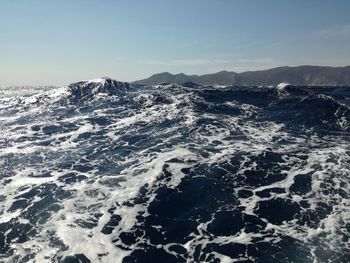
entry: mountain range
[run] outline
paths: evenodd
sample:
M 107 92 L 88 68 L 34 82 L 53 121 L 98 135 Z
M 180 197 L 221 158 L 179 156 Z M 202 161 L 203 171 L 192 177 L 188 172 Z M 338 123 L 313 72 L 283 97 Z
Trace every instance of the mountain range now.
M 173 74 L 166 72 L 155 74 L 148 78 L 142 80 L 134 81 L 135 84 L 148 85 L 155 85 L 161 83 L 172 83 L 181 84 L 187 82 L 191 82 L 202 85 L 232 85 L 243 86 L 276 85 L 282 82 L 287 82 L 294 85 L 319 86 L 350 86 L 350 66 L 343 67 L 313 66 L 305 65 L 307 66 L 287 67 L 289 66 L 273 68 L 266 70 L 254 71 L 250 71 L 239 73 L 228 71 L 221 71 L 216 73 L 201 75 L 187 75 L 183 73 L 177 74 Z

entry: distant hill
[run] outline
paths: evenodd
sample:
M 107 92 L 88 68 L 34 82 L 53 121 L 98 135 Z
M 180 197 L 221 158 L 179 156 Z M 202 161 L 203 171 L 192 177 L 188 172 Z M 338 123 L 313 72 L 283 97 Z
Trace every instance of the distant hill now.
M 266 70 L 245 72 L 241 73 L 223 71 L 211 74 L 199 75 L 172 74 L 167 72 L 156 74 L 146 79 L 135 81 L 136 84 L 149 85 L 155 85 L 164 82 L 180 84 L 186 82 L 191 82 L 203 85 L 240 85 L 244 86 L 267 85 L 276 85 L 282 82 L 287 82 L 294 85 L 327 86 L 337 86 L 341 85 L 350 86 L 350 66 L 344 67 L 309 66 L 298 66 L 296 67 L 279 67 Z

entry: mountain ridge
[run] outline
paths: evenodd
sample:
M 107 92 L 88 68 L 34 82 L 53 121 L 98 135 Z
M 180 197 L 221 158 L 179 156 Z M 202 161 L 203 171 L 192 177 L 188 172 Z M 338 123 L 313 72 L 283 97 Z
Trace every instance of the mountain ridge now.
M 234 85 L 247 86 L 270 85 L 276 85 L 282 82 L 287 82 L 293 85 L 322 86 L 350 86 L 350 66 L 339 67 L 323 66 L 302 65 L 293 67 L 287 66 L 278 67 L 264 70 L 252 71 L 248 71 L 239 73 L 231 71 L 221 71 L 214 73 L 199 75 L 187 75 L 183 73 L 173 74 L 166 72 L 158 73 L 153 75 L 148 78 L 131 82 L 135 84 L 148 85 L 155 85 L 163 82 L 180 84 L 186 82 L 191 82 L 202 85 Z

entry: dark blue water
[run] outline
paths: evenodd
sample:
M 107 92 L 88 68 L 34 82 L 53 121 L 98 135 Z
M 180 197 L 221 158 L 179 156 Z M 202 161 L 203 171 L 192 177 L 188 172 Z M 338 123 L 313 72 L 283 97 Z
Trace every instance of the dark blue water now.
M 0 262 L 349 262 L 350 256 L 350 107 L 350 87 L 298 87 L 283 85 L 276 87 L 230 87 L 222 88 L 166 84 L 153 87 L 137 86 L 108 79 L 103 79 L 73 84 L 65 88 L 25 90 L 0 89 L 0 233 Z

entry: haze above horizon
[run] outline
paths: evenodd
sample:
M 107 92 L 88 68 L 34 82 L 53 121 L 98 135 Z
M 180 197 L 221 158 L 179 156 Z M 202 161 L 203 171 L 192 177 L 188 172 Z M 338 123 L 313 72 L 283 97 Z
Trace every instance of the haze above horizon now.
M 64 85 L 75 81 L 105 76 L 124 81 L 138 80 L 160 72 L 195 74 L 200 75 L 224 70 L 238 72 L 271 68 L 281 66 L 313 65 L 336 66 L 345 66 L 350 64 L 350 17 L 347 13 L 350 9 L 350 1 L 342 0 L 331 1 L 321 0 L 250 1 L 210 0 L 173 1 L 169 0 L 129 1 L 66 0 L 58 1 L 30 0 L 20 1 L 0 0 L 0 86 L 15 85 Z

